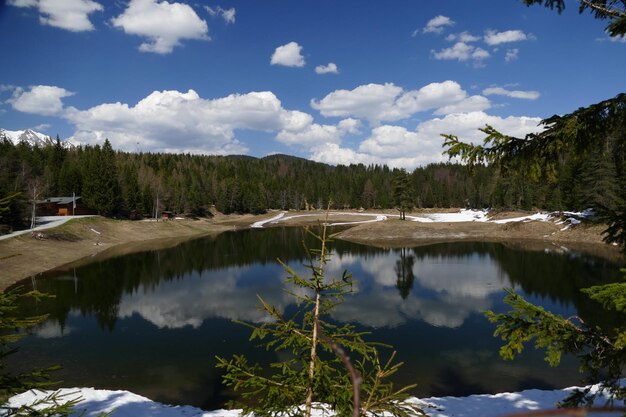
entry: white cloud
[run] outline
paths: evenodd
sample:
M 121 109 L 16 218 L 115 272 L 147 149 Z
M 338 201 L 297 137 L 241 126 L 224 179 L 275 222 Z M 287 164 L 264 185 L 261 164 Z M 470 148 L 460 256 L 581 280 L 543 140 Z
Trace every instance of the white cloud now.
M 312 117 L 306 113 L 284 109 L 279 99 L 271 92 L 252 92 L 245 94 L 235 94 L 215 99 L 202 99 L 193 89 L 185 93 L 177 91 L 155 91 L 132 107 L 123 103 L 105 103 L 83 111 L 72 108 L 68 109 L 64 115 L 77 127 L 74 139 L 89 143 L 96 143 L 107 137 L 113 142 L 116 148 L 127 150 L 148 150 L 158 152 L 181 152 L 223 154 L 248 152 L 246 148 L 236 137 L 235 132 L 238 128 L 266 132 L 276 132 L 285 131 L 293 135 L 311 131 Z
M 291 146 L 295 145 L 310 149 L 315 149 L 321 145 L 334 144 L 340 144 L 343 137 L 347 134 L 359 134 L 360 121 L 350 118 L 341 120 L 337 125 L 322 125 L 314 123 L 309 123 L 305 125 L 301 124 L 295 128 L 288 126 L 277 134 L 276 140 Z
M 15 85 L 5 84 L 0 84 L 0 93 L 6 92 L 9 91 L 13 91 L 17 88 Z
M 482 39 L 480 36 L 476 36 L 466 31 L 463 32 L 458 34 L 449 34 L 446 38 L 447 41 L 455 41 L 457 40 L 461 42 L 468 43 L 474 42 L 478 41 Z
M 35 86 L 31 86 L 29 91 L 25 91 L 21 88 L 16 88 L 11 99 L 8 100 L 14 109 L 23 112 L 44 115 L 48 116 L 61 114 L 63 110 L 63 104 L 61 99 L 75 94 L 62 88 L 54 86 L 39 85 Z
M 351 149 L 343 147 L 334 143 L 324 144 L 314 149 L 309 158 L 314 161 L 321 162 L 333 165 L 337 165 L 341 164 L 345 165 L 362 163 L 367 165 L 376 163 L 380 161 L 380 159 L 373 156 L 357 152 Z
M 426 33 L 442 33 L 446 27 L 454 26 L 455 22 L 448 17 L 442 15 L 438 15 L 430 20 L 421 32 Z
M 527 34 L 520 30 L 509 30 L 501 32 L 497 32 L 493 30 L 487 30 L 485 33 L 484 40 L 488 45 L 493 46 L 499 45 L 505 43 L 515 42 L 528 40 L 535 39 L 534 35 Z
M 330 125 L 311 124 L 303 130 L 297 131 L 292 131 L 284 130 L 278 133 L 276 139 L 280 142 L 290 145 L 296 145 L 309 148 L 322 143 L 340 143 L 344 132 L 336 126 Z
M 188 39 L 209 40 L 207 22 L 200 18 L 189 5 L 181 3 L 170 3 L 166 1 L 148 0 L 131 0 L 127 8 L 121 15 L 111 20 L 113 26 L 122 29 L 125 33 L 145 37 L 149 40 L 140 45 L 139 50 L 143 52 L 151 52 L 161 54 L 170 54 L 175 47 L 181 45 L 181 40 Z
M 439 108 L 433 113 L 436 115 L 444 115 L 456 113 L 463 113 L 475 111 L 480 111 L 485 110 L 491 107 L 490 101 L 485 97 L 479 95 L 475 95 L 466 98 L 456 103 L 447 105 Z
M 9 0 L 7 4 L 18 7 L 33 7 L 37 8 L 40 14 L 39 23 L 75 32 L 88 31 L 94 30 L 94 26 L 89 19 L 89 14 L 103 10 L 103 6 L 97 2 L 90 0 Z
M 540 93 L 536 91 L 509 90 L 501 87 L 490 87 L 483 90 L 482 94 L 487 96 L 492 95 L 500 95 L 509 97 L 514 98 L 531 100 L 535 100 L 540 97 Z
M 223 7 L 218 6 L 214 8 L 205 5 L 205 8 L 209 14 L 213 17 L 218 16 L 222 17 L 227 24 L 235 23 L 236 8 L 225 9 L 221 8 Z
M 519 49 L 515 48 L 511 49 L 509 49 L 506 51 L 505 58 L 504 57 L 506 63 L 511 62 L 517 60 L 519 56 Z
M 396 112 L 393 109 L 396 98 L 403 92 L 402 88 L 390 83 L 382 84 L 372 84 L 362 85 L 352 90 L 337 90 L 329 94 L 319 101 L 311 100 L 311 106 L 315 109 L 319 110 L 323 116 L 344 117 L 354 116 L 354 117 L 367 119 L 372 121 L 383 120 L 399 120 L 391 114 Z
M 462 42 L 457 42 L 452 47 L 443 49 L 439 51 L 431 51 L 434 58 L 438 60 L 457 60 L 463 62 L 470 60 L 477 66 L 482 66 L 483 60 L 490 57 L 490 53 L 481 48 Z
M 391 83 L 362 85 L 352 90 L 337 90 L 329 94 L 319 101 L 311 100 L 311 106 L 320 111 L 322 115 L 332 117 L 353 117 L 369 120 L 373 125 L 383 121 L 395 121 L 405 119 L 418 112 L 436 110 L 436 114 L 445 114 L 457 111 L 484 110 L 489 107 L 489 101 L 483 97 L 482 99 L 475 96 L 470 98 L 458 83 L 449 80 L 439 83 L 431 83 L 417 90 L 405 91 L 401 88 Z
M 305 64 L 305 59 L 301 54 L 302 46 L 295 42 L 290 42 L 286 44 L 278 47 L 274 51 L 270 61 L 271 65 L 279 65 L 291 67 L 303 67 Z
M 615 37 L 610 37 L 608 38 L 610 42 L 613 42 L 626 43 L 626 36 L 613 36 Z
M 329 64 L 316 66 L 315 71 L 318 74 L 326 74 L 330 73 L 337 74 L 339 73 L 337 65 L 334 63 L 330 62 Z
M 445 162 L 448 158 L 442 155 L 442 146 L 443 140 L 439 134 L 448 133 L 459 136 L 462 140 L 477 143 L 481 142 L 485 135 L 478 130 L 488 124 L 509 135 L 523 137 L 528 133 L 541 131 L 542 127 L 537 126 L 542 119 L 533 117 L 520 117 L 510 116 L 505 118 L 489 115 L 481 111 L 465 113 L 453 113 L 441 118 L 436 118 L 420 123 L 414 131 L 401 126 L 383 125 L 373 129 L 370 136 L 361 143 L 357 151 L 332 144 L 315 149 L 311 156 L 312 160 L 333 164 L 363 163 L 368 164 L 385 164 L 391 167 L 401 167 L 409 169 L 435 162 Z

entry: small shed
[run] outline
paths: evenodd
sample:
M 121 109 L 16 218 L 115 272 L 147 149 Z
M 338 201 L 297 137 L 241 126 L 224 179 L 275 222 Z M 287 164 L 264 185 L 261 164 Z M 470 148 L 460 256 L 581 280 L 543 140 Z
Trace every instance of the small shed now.
M 171 220 L 175 217 L 173 212 L 169 211 L 162 211 L 161 214 L 161 219 L 164 220 Z

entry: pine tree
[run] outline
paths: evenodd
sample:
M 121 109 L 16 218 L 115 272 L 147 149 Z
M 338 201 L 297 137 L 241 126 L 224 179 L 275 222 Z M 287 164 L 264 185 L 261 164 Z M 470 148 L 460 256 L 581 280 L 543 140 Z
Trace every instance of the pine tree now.
M 534 340 L 536 348 L 546 349 L 546 361 L 552 366 L 558 366 L 563 354 L 573 354 L 579 359 L 581 372 L 585 373 L 583 382 L 591 384 L 600 383 L 601 387 L 606 388 L 614 400 L 626 400 L 626 388 L 621 384 L 626 364 L 626 282 L 584 288 L 582 291 L 606 309 L 615 312 L 619 317 L 620 327 L 605 329 L 585 323 L 580 317 L 567 318 L 545 311 L 542 307 L 531 304 L 510 289 L 504 301 L 513 308 L 510 312 L 499 314 L 489 311 L 486 314 L 490 321 L 498 324 L 495 334 L 507 343 L 500 349 L 500 355 L 505 359 L 512 359 L 523 350 L 525 344 Z M 561 406 L 591 406 L 599 393 L 586 389 L 576 390 L 561 402 Z M 621 271 L 626 274 L 626 268 Z
M 400 219 L 405 220 L 406 211 L 414 207 L 413 190 L 410 176 L 403 168 L 395 174 L 393 181 L 393 195 L 396 208 L 400 213 Z
M 309 250 L 305 245 L 311 277 L 303 278 L 287 265 L 282 264 L 288 274 L 287 282 L 294 285 L 299 291 L 292 293 L 301 308 L 293 318 L 287 318 L 276 308 L 259 297 L 263 309 L 268 315 L 269 320 L 260 325 L 248 325 L 252 330 L 251 340 L 259 339 L 260 345 L 269 350 L 284 351 L 291 353 L 291 359 L 270 365 L 271 375 L 258 364 L 250 365 L 244 356 L 236 355 L 230 360 L 218 357 L 218 368 L 224 369 L 223 381 L 228 386 L 239 392 L 245 402 L 230 403 L 243 408 L 244 414 L 251 413 L 260 416 L 311 416 L 312 409 L 329 407 L 340 416 L 392 415 L 405 417 L 424 413 L 414 404 L 406 401 L 411 386 L 396 390 L 387 378 L 397 371 L 401 364 L 393 364 L 394 353 L 386 362 L 382 362 L 377 349 L 373 343 L 365 341 L 362 333 L 357 332 L 352 324 L 334 325 L 328 319 L 329 315 L 337 305 L 341 303 L 352 284 L 352 276 L 345 272 L 338 280 L 325 277 L 324 267 L 329 258 L 327 230 L 324 226 L 320 235 L 310 232 L 320 244 L 320 250 Z M 300 295 L 303 289 L 308 290 L 306 295 Z
M 99 214 L 108 215 L 112 215 L 119 209 L 120 201 L 120 193 L 115 156 L 115 154 L 107 138 L 102 148 L 97 145 L 89 152 L 88 161 L 84 175 L 85 181 L 83 189 L 83 199 L 88 206 L 98 211 Z

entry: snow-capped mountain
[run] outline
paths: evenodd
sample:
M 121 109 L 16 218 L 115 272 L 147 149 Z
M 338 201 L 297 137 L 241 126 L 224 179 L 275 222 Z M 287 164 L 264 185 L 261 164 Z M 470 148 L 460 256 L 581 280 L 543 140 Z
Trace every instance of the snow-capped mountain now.
M 25 142 L 33 146 L 43 147 L 45 146 L 54 144 L 55 140 L 48 135 L 30 129 L 14 131 L 7 130 L 0 128 L 0 140 L 5 137 L 16 145 L 21 142 Z M 60 141 L 66 147 L 78 146 L 77 142 L 69 141 Z

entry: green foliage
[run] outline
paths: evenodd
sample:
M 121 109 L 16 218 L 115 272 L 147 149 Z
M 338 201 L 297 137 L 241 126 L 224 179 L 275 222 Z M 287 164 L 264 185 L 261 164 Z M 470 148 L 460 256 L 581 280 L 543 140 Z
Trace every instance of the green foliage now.
M 247 324 L 252 330 L 250 340 L 258 340 L 260 347 L 278 352 L 289 358 L 270 364 L 269 369 L 263 369 L 259 364 L 250 364 L 245 357 L 236 355 L 230 360 L 218 357 L 217 367 L 224 369 L 223 382 L 241 395 L 242 401 L 230 404 L 244 408 L 244 413 L 266 416 L 277 414 L 292 416 L 311 415 L 311 409 L 329 407 L 340 416 L 351 416 L 356 408 L 358 415 L 390 415 L 407 417 L 416 413 L 423 414 L 421 410 L 407 400 L 410 386 L 396 390 L 388 379 L 402 365 L 393 363 L 394 353 L 385 362 L 380 359 L 377 344 L 364 340 L 365 334 L 357 332 L 352 324 L 337 325 L 330 322 L 327 317 L 342 300 L 353 284 L 351 275 L 345 272 L 336 279 L 325 278 L 324 267 L 330 256 L 327 246 L 329 241 L 325 226 L 320 235 L 310 232 L 320 243 L 320 249 L 310 249 L 305 246 L 308 261 L 305 265 L 311 273 L 310 277 L 302 277 L 294 270 L 281 262 L 288 274 L 287 282 L 297 290 L 289 293 L 298 301 L 299 309 L 295 316 L 287 318 L 276 308 L 259 297 L 263 311 L 267 312 L 268 320 L 260 325 Z
M 568 172 L 580 172 L 583 178 L 577 185 L 577 203 L 592 207 L 609 226 L 605 231 L 607 243 L 626 244 L 626 162 L 626 94 L 622 93 L 611 99 L 579 109 L 563 116 L 553 116 L 540 122 L 546 128 L 542 132 L 529 134 L 524 138 L 516 138 L 502 134 L 489 125 L 480 130 L 487 134 L 481 146 L 462 142 L 456 136 L 444 134 L 444 153 L 451 158 L 457 157 L 467 164 L 470 171 L 480 164 L 488 164 L 502 170 L 504 174 L 538 181 L 543 178 L 550 184 L 573 182 L 575 176 L 568 176 Z
M 393 181 L 393 194 L 395 206 L 400 212 L 400 219 L 405 220 L 406 211 L 414 207 L 413 187 L 411 183 L 411 179 L 406 170 L 403 169 L 396 172 Z
M 0 224 L 4 223 L 3 221 L 5 217 L 6 216 L 10 213 L 11 209 L 11 204 L 22 194 L 19 192 L 11 194 L 5 197 L 0 198 Z
M 115 155 L 110 143 L 107 138 L 102 148 L 96 146 L 92 151 L 87 154 L 88 161 L 85 167 L 83 193 L 82 198 L 88 206 L 98 211 L 98 213 L 106 215 L 111 215 L 117 212 L 120 207 L 120 193 Z
M 579 13 L 582 13 L 588 10 L 593 14 L 596 19 L 610 20 L 606 30 L 613 38 L 626 35 L 626 3 L 618 1 L 596 0 L 580 0 Z M 536 4 L 543 5 L 551 9 L 556 8 L 560 14 L 565 8 L 565 0 L 522 0 L 526 5 L 530 6 Z
M 510 289 L 504 301 L 511 306 L 513 310 L 500 315 L 488 310 L 486 314 L 490 321 L 498 324 L 494 336 L 498 336 L 506 343 L 501 347 L 500 354 L 503 359 L 512 359 L 524 349 L 525 344 L 534 340 L 536 349 L 545 349 L 546 353 L 545 359 L 552 366 L 558 366 L 563 354 L 571 354 L 577 357 L 586 383 L 600 383 L 616 399 L 622 400 L 626 398 L 626 388 L 620 384 L 626 362 L 626 316 L 624 308 L 626 304 L 626 282 L 594 287 L 584 290 L 593 299 L 602 303 L 605 308 L 614 309 L 622 314 L 621 326 L 613 329 L 603 329 L 597 326 L 591 326 L 578 317 L 567 318 L 545 311 L 542 307 L 531 304 Z M 568 406 L 591 405 L 596 395 L 587 390 L 575 392 L 563 401 L 562 405 Z
M 581 290 L 582 292 L 588 295 L 592 299 L 602 304 L 605 309 L 612 310 L 623 313 L 626 313 L 626 283 L 613 283 L 600 286 L 595 286 Z M 626 269 L 621 269 L 622 273 L 626 274 Z

